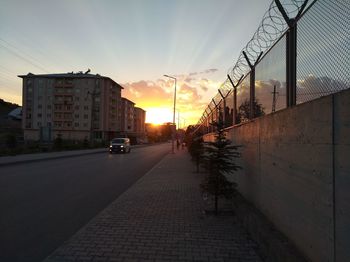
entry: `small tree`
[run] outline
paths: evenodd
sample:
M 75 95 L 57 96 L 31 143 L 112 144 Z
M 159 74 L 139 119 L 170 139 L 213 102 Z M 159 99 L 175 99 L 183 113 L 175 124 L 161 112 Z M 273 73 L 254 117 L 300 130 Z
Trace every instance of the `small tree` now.
M 15 134 L 13 133 L 8 133 L 6 136 L 6 144 L 8 148 L 12 149 L 16 148 L 17 144 L 17 139 Z
M 195 160 L 197 169 L 197 173 L 199 172 L 199 168 L 202 154 L 203 154 L 203 139 L 200 135 L 200 137 L 195 137 L 191 142 L 188 148 L 188 150 L 194 160 Z
M 250 105 L 250 101 L 247 99 L 245 99 L 239 107 L 238 109 L 237 118 L 237 123 L 245 122 L 245 121 L 249 120 L 251 108 Z M 253 106 L 254 110 L 254 117 L 257 117 L 265 115 L 264 107 L 263 107 L 261 103 L 259 103 L 258 99 L 255 99 L 254 102 Z
M 214 196 L 215 200 L 215 214 L 218 215 L 218 201 L 220 197 L 231 198 L 236 191 L 237 184 L 227 180 L 226 175 L 229 175 L 242 168 L 235 163 L 236 158 L 240 157 L 240 153 L 238 151 L 239 146 L 231 145 L 231 141 L 227 140 L 223 129 L 224 125 L 223 121 L 220 118 L 219 121 L 211 124 L 216 127 L 215 142 L 208 142 L 204 143 L 204 152 L 202 157 L 204 166 L 209 171 L 203 182 L 201 184 L 201 190 Z
M 62 150 L 63 145 L 63 141 L 61 135 L 62 134 L 58 134 L 55 140 L 54 141 L 54 148 L 57 150 Z

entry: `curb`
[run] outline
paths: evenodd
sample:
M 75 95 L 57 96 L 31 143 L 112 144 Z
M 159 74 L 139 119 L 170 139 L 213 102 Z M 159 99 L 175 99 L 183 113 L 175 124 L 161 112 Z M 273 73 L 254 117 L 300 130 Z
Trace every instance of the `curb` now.
M 64 152 L 71 152 L 66 155 L 52 156 L 44 156 L 41 158 L 27 159 L 21 160 L 17 160 L 1 163 L 0 161 L 0 167 L 13 165 L 29 163 L 43 161 L 53 160 L 57 159 L 73 157 L 77 157 L 85 155 L 95 154 L 102 153 L 108 153 L 108 148 L 101 148 L 100 152 L 96 150 L 96 151 L 83 152 L 75 154 L 74 155 L 74 151 L 61 151 Z M 153 144 L 151 145 L 137 145 L 131 146 L 132 150 L 134 148 L 139 148 L 148 146 L 152 146 Z
M 104 153 L 108 152 L 108 149 L 107 149 L 103 151 L 87 152 L 85 152 L 76 154 L 72 154 L 57 156 L 48 156 L 41 158 L 34 159 L 18 160 L 2 163 L 0 163 L 0 167 L 4 166 L 8 166 L 13 165 L 22 164 L 34 162 L 45 161 L 59 159 L 64 158 L 75 157 L 92 154 Z M 69 150 L 68 152 L 70 152 Z

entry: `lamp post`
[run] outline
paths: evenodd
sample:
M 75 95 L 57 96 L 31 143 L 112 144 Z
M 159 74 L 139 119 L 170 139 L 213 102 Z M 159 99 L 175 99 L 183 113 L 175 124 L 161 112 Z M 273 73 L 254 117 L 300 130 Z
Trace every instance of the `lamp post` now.
M 174 98 L 173 115 L 173 119 L 172 136 L 172 151 L 173 155 L 175 153 L 174 148 L 175 132 L 176 131 L 175 124 L 175 116 L 176 100 L 176 80 L 178 80 L 174 77 L 168 75 L 164 75 L 164 77 L 170 78 L 174 80 L 175 82 Z

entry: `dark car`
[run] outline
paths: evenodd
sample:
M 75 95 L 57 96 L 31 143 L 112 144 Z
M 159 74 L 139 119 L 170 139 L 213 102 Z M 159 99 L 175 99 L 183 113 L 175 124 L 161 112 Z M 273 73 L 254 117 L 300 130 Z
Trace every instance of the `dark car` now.
M 121 152 L 126 153 L 130 153 L 131 149 L 130 144 L 130 139 L 128 138 L 115 138 L 110 141 L 109 151 L 110 153 Z

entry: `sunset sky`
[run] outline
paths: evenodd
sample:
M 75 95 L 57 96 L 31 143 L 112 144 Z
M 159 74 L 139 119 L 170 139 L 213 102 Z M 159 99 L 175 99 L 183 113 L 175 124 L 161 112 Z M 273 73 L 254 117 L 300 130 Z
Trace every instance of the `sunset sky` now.
M 177 116 L 180 115 L 180 125 L 196 124 L 205 107 L 216 93 L 221 83 L 225 80 L 228 69 L 235 63 L 240 51 L 253 35 L 272 0 L 108 0 L 29 0 L 25 1 L 13 0 L 0 0 L 0 99 L 21 104 L 21 79 L 16 76 L 30 72 L 37 74 L 85 71 L 90 68 L 93 75 L 97 73 L 111 78 L 123 86 L 122 96 L 134 101 L 137 106 L 147 110 L 147 122 L 172 122 L 172 113 L 174 85 L 173 80 L 163 77 L 165 73 L 177 78 Z

